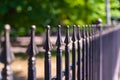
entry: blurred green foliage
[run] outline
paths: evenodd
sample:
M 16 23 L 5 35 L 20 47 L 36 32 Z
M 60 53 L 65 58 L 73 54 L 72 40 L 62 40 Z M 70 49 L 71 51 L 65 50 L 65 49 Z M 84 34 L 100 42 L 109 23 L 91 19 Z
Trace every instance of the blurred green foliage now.
M 0 29 L 1 31 L 4 25 L 5 24 L 9 24 L 11 25 L 13 29 L 12 30 L 12 34 L 25 35 L 27 31 L 28 33 L 29 31 L 29 29 L 32 24 L 35 24 L 37 27 L 36 33 L 39 34 L 42 32 L 43 32 L 44 26 L 48 24 L 52 25 L 54 27 L 58 25 L 59 24 L 63 24 L 61 25 L 67 24 L 71 24 L 69 25 L 76 24 L 87 24 L 92 23 L 98 18 L 102 18 L 104 23 L 105 23 L 105 15 L 106 17 L 105 10 L 105 0 L 0 0 Z M 111 12 L 112 16 L 115 16 L 120 18 L 120 11 L 118 10 L 119 6 L 119 4 L 118 0 L 110 0 L 111 6 Z

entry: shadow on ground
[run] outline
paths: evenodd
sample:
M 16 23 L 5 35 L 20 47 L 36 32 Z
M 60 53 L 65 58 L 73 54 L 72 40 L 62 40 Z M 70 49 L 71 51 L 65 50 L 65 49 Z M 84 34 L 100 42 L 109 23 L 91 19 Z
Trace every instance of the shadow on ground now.
M 14 80 L 26 80 L 28 79 L 24 76 L 21 76 L 22 71 L 21 73 L 21 71 L 16 71 L 15 73 L 14 71 L 13 77 L 14 75 Z M 37 80 L 45 80 L 42 78 L 37 78 Z

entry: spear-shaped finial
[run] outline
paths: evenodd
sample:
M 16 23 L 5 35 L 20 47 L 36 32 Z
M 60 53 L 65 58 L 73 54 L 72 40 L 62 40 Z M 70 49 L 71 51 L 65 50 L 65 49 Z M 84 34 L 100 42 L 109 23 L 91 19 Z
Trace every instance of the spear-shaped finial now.
M 8 63 L 8 64 L 12 63 L 13 59 L 14 61 L 14 56 L 12 52 L 11 53 L 10 40 L 9 36 L 10 30 L 10 25 L 6 24 L 4 28 L 4 33 L 5 31 L 4 36 L 4 42 L 3 49 L 1 54 L 0 61 L 3 63 Z
M 75 43 L 76 39 L 76 25 L 73 26 L 73 30 L 72 41 L 74 41 Z
M 85 25 L 83 25 L 82 28 L 82 38 L 86 39 L 84 38 L 86 38 L 85 29 Z
M 89 25 L 89 36 L 93 35 L 92 34 L 92 25 Z
M 96 24 L 102 24 L 102 19 L 100 18 L 98 18 L 96 22 Z
M 77 39 L 80 40 L 81 38 L 80 27 L 80 25 L 78 25 L 77 28 Z
M 70 41 L 69 30 L 69 26 L 67 25 L 66 35 L 64 43 L 68 44 L 72 41 Z
M 50 41 L 50 25 L 47 25 L 46 28 L 46 39 L 45 44 L 43 48 L 46 50 L 51 50 L 52 49 L 52 45 Z
M 86 36 L 87 37 L 89 37 L 89 26 L 87 25 L 85 25 L 86 31 L 85 30 Z
M 36 56 L 37 52 L 38 54 L 38 49 L 35 43 L 35 31 L 36 27 L 37 26 L 33 25 L 31 27 L 31 38 L 30 43 L 27 50 L 28 55 L 35 56 Z
M 61 31 L 61 25 L 58 25 L 58 32 L 56 44 L 57 46 L 61 46 L 63 42 L 62 43 Z
M 13 80 L 13 73 L 10 65 L 13 61 L 14 60 L 14 56 L 12 52 L 11 53 L 10 40 L 9 34 L 10 32 L 10 25 L 6 24 L 4 28 L 4 33 L 5 31 L 4 36 L 4 43 L 2 52 L 0 57 L 0 61 L 4 64 L 4 67 L 2 71 L 2 80 Z

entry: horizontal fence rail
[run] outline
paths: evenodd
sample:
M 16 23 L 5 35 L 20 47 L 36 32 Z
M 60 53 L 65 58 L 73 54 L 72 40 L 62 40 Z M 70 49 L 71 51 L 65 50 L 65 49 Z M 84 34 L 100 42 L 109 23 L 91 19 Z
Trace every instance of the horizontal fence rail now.
M 72 30 L 72 35 L 70 35 L 70 27 L 68 26 L 66 26 L 65 32 L 65 38 L 64 42 L 61 34 L 62 30 L 62 26 L 60 25 L 58 25 L 57 33 L 56 48 L 54 49 L 56 52 L 56 74 L 54 77 L 52 74 L 52 70 L 51 56 L 53 48 L 53 47 L 50 34 L 50 25 L 47 25 L 46 28 L 46 35 L 45 42 L 43 48 L 45 50 L 44 57 L 44 80 L 63 80 L 64 77 L 65 79 L 66 80 L 114 80 L 116 65 L 117 65 L 119 52 L 120 44 L 118 44 L 120 39 L 119 35 L 120 33 L 120 26 L 116 27 L 108 27 L 104 26 L 99 22 L 98 24 L 94 25 L 84 25 L 82 26 L 78 25 L 74 25 Z M 1 73 L 0 79 L 3 80 L 14 80 L 13 77 L 13 73 L 12 69 L 10 65 L 14 60 L 14 55 L 11 50 L 10 38 L 9 33 L 10 35 L 10 27 L 9 25 L 5 25 L 4 32 L 4 42 L 1 54 L 0 55 L 0 60 L 4 65 L 4 67 L 0 73 Z M 30 42 L 28 46 L 28 48 L 26 52 L 28 55 L 28 79 L 26 80 L 37 80 L 36 75 L 36 56 L 39 52 L 38 48 L 35 42 L 35 30 L 36 28 L 34 24 L 31 28 L 31 35 Z M 62 59 L 62 55 L 65 54 L 65 69 L 64 71 L 62 66 L 63 64 Z

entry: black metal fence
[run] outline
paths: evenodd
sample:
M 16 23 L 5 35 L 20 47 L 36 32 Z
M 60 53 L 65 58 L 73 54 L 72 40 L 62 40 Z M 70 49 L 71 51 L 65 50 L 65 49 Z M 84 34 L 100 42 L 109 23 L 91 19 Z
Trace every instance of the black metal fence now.
M 50 28 L 49 24 L 46 28 L 46 39 L 44 47 L 45 51 L 45 59 L 44 63 L 45 67 L 44 72 L 45 76 L 44 79 L 47 80 L 62 80 L 64 76 L 65 78 L 65 80 L 113 80 L 116 67 L 118 60 L 119 50 L 120 46 L 119 44 L 120 36 L 119 38 L 120 31 L 120 27 L 105 27 L 100 24 L 96 24 L 98 25 L 89 25 L 79 26 L 74 25 L 73 28 L 72 39 L 69 37 L 71 37 L 69 33 L 69 26 L 66 27 L 66 34 L 64 42 L 63 42 L 61 34 L 61 26 L 59 25 L 57 31 L 58 29 L 56 45 L 57 46 L 56 51 L 56 56 L 57 60 L 56 67 L 56 76 L 54 77 L 52 77 L 51 72 L 52 74 L 51 65 L 51 54 L 52 46 L 50 38 Z M 10 65 L 13 61 L 14 60 L 14 56 L 10 49 L 10 39 L 9 35 L 10 27 L 9 25 L 5 25 L 5 33 L 4 38 L 5 36 L 4 42 L 3 49 L 0 56 L 0 60 L 4 65 L 4 67 L 1 72 L 1 79 L 4 80 L 14 80 L 13 77 L 13 73 Z M 35 36 L 35 26 L 32 26 L 31 29 L 31 36 L 30 43 L 28 47 L 27 52 L 29 57 L 28 62 L 28 80 L 36 80 L 36 66 L 35 68 L 36 62 L 36 55 L 38 52 L 37 46 L 36 46 L 34 38 Z M 62 69 L 62 61 L 63 45 L 65 45 L 65 49 L 64 47 L 65 53 L 65 70 Z M 72 64 L 70 64 L 70 55 L 72 55 Z M 71 49 L 69 48 L 72 47 Z

